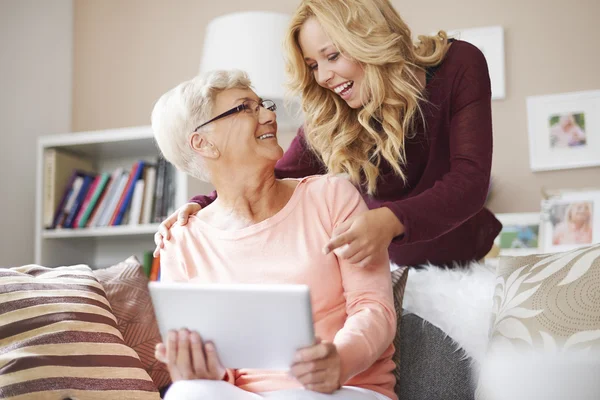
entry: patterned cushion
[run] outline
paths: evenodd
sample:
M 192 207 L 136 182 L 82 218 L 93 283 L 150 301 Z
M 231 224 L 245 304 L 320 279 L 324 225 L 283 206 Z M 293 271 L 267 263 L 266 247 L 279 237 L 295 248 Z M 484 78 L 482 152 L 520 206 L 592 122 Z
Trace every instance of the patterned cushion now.
M 126 344 L 137 352 L 144 367 L 158 388 L 170 385 L 170 376 L 164 364 L 157 361 L 154 357 L 154 349 L 156 344 L 162 342 L 148 289 L 148 279 L 144 273 L 142 266 L 136 257 L 132 256 L 126 260 L 111 267 L 104 269 L 94 270 L 94 275 L 103 286 L 112 308 L 113 313 L 117 319 L 117 326 L 123 337 Z
M 488 352 L 479 372 L 476 400 L 505 399 L 515 400 L 526 399 L 597 399 L 600 387 L 597 377 L 600 370 L 599 358 L 600 346 L 600 244 L 563 253 L 501 258 L 498 269 Z
M 400 332 L 400 324 L 402 317 L 403 310 L 402 305 L 408 274 L 408 267 L 401 267 L 392 272 L 392 279 L 394 299 L 394 303 L 397 319 L 397 329 L 393 344 L 394 344 L 395 350 L 393 357 L 396 367 L 394 371 L 394 375 L 396 379 L 395 392 L 400 393 L 400 379 L 401 375 L 400 350 L 401 339 Z
M 95 278 L 89 267 L 82 265 L 54 268 L 47 268 L 35 265 L 0 270 L 0 398 L 20 399 L 63 399 L 67 398 L 88 399 L 159 399 L 156 387 L 142 366 L 136 352 L 125 344 L 101 284 Z
M 498 270 L 498 276 L 494 300 L 490 347 L 502 344 L 509 344 L 520 349 L 542 349 L 551 351 L 584 348 L 600 350 L 600 244 L 563 253 L 501 258 Z

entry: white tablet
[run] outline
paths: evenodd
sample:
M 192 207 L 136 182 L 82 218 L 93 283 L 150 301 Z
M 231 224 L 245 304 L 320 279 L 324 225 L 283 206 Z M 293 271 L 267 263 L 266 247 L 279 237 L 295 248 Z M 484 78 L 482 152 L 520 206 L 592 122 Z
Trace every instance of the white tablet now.
M 204 341 L 213 341 L 222 363 L 225 368 L 247 368 L 288 370 L 292 363 L 296 350 L 314 344 L 314 335 L 309 286 L 280 284 L 267 285 L 261 284 L 210 284 L 150 282 L 149 288 L 161 335 L 164 341 L 168 330 L 186 328 L 199 333 Z

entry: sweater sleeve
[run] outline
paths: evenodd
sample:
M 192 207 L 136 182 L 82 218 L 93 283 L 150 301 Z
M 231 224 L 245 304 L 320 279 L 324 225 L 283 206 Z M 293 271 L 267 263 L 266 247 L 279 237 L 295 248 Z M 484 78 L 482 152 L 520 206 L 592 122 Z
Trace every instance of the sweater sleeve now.
M 450 170 L 434 186 L 411 198 L 383 203 L 387 207 L 394 213 L 405 228 L 405 233 L 394 240 L 394 244 L 406 244 L 435 239 L 454 229 L 480 211 L 484 205 L 489 186 L 492 156 L 491 88 L 487 64 L 481 51 L 474 48 L 469 54 L 471 58 L 470 63 L 457 73 L 451 95 L 449 144 L 450 148 Z
M 347 318 L 342 328 L 336 334 L 333 341 L 338 351 L 341 361 L 341 383 L 343 384 L 375 363 L 378 359 L 392 343 L 396 330 L 396 316 L 393 303 L 391 276 L 389 266 L 389 260 L 387 252 L 383 251 L 372 264 L 364 268 L 353 265 L 342 259 L 338 259 L 346 304 Z M 332 221 L 334 225 L 366 211 L 367 207 L 356 188 L 348 181 L 342 178 L 331 177 L 327 193 L 333 193 L 332 210 Z
M 283 156 L 277 163 L 275 169 L 275 174 L 278 179 L 289 178 L 301 178 L 313 175 L 326 174 L 326 168 L 317 156 L 310 150 L 306 141 L 303 127 L 299 127 L 296 136 L 291 143 L 290 146 Z M 189 202 L 194 202 L 199 204 L 204 208 L 213 202 L 217 196 L 217 192 L 213 191 L 210 195 L 198 195 L 192 198 Z

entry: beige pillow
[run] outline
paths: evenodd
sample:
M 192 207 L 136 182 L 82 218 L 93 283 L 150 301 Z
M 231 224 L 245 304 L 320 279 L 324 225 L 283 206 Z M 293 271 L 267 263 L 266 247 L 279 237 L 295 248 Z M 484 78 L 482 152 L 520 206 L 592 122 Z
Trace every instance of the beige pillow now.
M 155 385 L 141 364 L 137 353 L 125 344 L 101 284 L 97 281 L 89 267 L 82 265 L 53 268 L 46 268 L 35 264 L 21 267 L 0 270 L 0 398 L 17 400 L 26 399 L 72 399 L 101 400 L 111 399 L 156 400 L 160 398 Z
M 546 351 L 588 349 L 600 350 L 600 244 L 563 253 L 501 258 L 498 269 L 493 309 L 490 349 L 497 345 L 510 344 L 518 349 L 542 349 Z
M 482 363 L 479 373 L 476 400 L 526 400 L 535 399 L 556 400 L 560 399 L 597 400 L 600 392 L 600 353 L 600 244 L 564 253 L 511 257 L 501 257 L 498 269 L 488 353 Z
M 162 388 L 171 384 L 171 379 L 165 364 L 158 362 L 154 356 L 155 344 L 162 342 L 148 287 L 148 280 L 139 261 L 134 255 L 125 260 L 109 268 L 94 270 L 94 275 L 103 286 L 112 309 L 113 313 L 117 319 L 117 327 L 123 336 L 125 343 L 137 352 L 144 367 L 158 388 Z

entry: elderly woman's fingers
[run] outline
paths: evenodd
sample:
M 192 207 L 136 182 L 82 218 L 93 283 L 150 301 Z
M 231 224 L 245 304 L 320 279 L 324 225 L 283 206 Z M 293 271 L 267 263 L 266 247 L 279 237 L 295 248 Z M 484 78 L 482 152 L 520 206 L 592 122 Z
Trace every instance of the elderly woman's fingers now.
M 173 376 L 173 372 L 175 372 L 171 370 L 176 367 L 177 353 L 178 352 L 177 345 L 177 340 L 178 336 L 177 331 L 169 331 L 167 337 L 168 335 L 167 342 L 167 363 L 170 371 Z M 172 376 L 173 380 L 176 378 Z
M 207 342 L 205 345 L 206 361 L 207 367 L 207 371 L 209 375 L 212 379 L 222 379 L 225 373 L 225 370 L 220 361 L 217 353 L 215 345 L 211 342 Z
M 192 332 L 190 335 L 192 362 L 193 368 L 197 376 L 204 377 L 206 374 L 207 369 L 205 356 L 203 348 L 203 344 L 202 340 L 200 336 L 197 332 Z
M 189 331 L 186 329 L 180 329 L 178 333 L 178 341 L 177 343 L 178 349 L 176 362 L 177 368 L 182 376 L 183 379 L 194 379 L 194 372 L 192 369 L 192 365 L 190 348 L 190 344 Z
M 312 371 L 299 377 L 296 377 L 297 381 L 304 386 L 321 384 L 326 382 L 328 378 L 329 374 L 326 368 L 318 371 Z
M 327 368 L 329 363 L 327 359 L 307 362 L 301 362 L 293 364 L 290 370 L 290 374 L 295 378 L 300 381 L 305 375 L 316 372 L 321 371 Z
M 161 343 L 157 343 L 155 347 L 155 357 L 159 362 L 166 363 L 167 361 L 167 352 L 165 344 Z
M 329 347 L 324 343 L 321 343 L 305 348 L 298 350 L 295 355 L 294 360 L 295 363 L 304 362 L 309 362 L 319 360 L 324 358 L 328 356 L 330 352 Z

